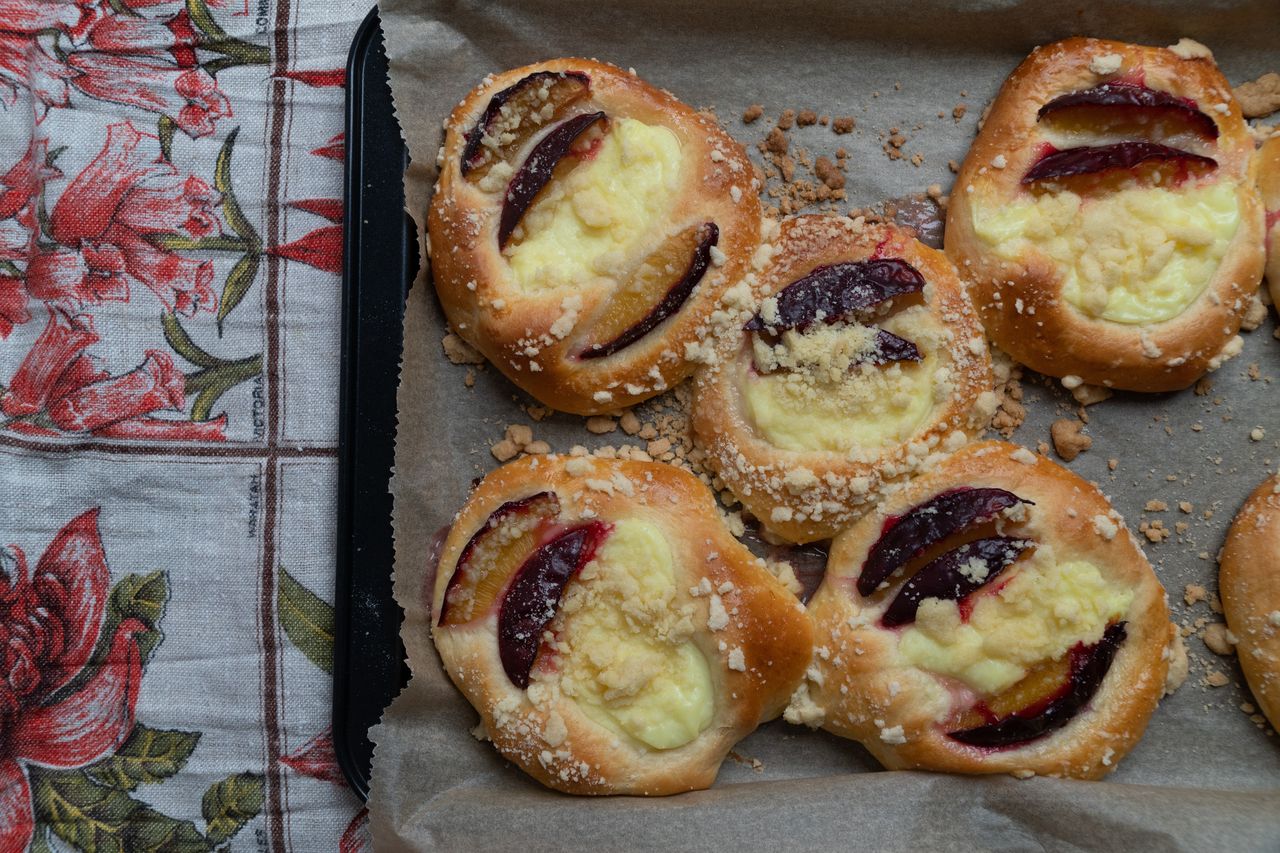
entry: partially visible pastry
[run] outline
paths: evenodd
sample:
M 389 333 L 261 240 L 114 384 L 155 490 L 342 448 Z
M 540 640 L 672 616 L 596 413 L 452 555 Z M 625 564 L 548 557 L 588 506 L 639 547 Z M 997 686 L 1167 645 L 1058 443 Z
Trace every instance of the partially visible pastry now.
M 948 206 L 945 249 L 966 279 L 991 340 L 1016 359 L 1045 374 L 1115 388 L 1152 392 L 1184 388 L 1240 350 L 1237 332 L 1261 278 L 1263 217 L 1252 165 L 1254 145 L 1230 86 L 1205 50 L 1144 47 L 1120 42 L 1075 38 L 1036 49 L 1005 82 L 958 175 Z
M 815 627 L 815 662 L 786 716 L 861 742 L 886 768 L 972 773 L 1004 773 L 1095 779 L 1112 770 L 1141 736 L 1163 690 L 1176 627 L 1170 623 L 1164 590 L 1123 521 L 1096 487 L 1049 460 L 1002 441 L 968 445 L 892 495 L 834 540 L 825 577 L 808 608 Z
M 828 538 L 875 505 L 883 485 L 907 477 L 939 451 L 956 449 L 984 428 L 996 408 L 989 353 L 977 316 L 947 257 L 891 225 L 867 225 L 846 217 L 815 215 L 783 220 L 767 266 L 758 273 L 754 313 L 717 343 L 717 357 L 696 375 L 691 417 L 694 438 L 725 485 L 775 535 L 798 543 Z
M 1280 305 L 1280 136 L 1273 136 L 1264 143 L 1258 154 L 1259 166 L 1258 182 L 1266 212 L 1266 223 L 1265 242 L 1267 259 L 1266 276 L 1273 304 Z
M 1280 727 L 1280 477 L 1273 476 L 1256 488 L 1234 519 L 1220 556 L 1219 590 L 1228 627 L 1233 637 L 1241 666 L 1259 706 L 1273 726 Z
M 759 242 L 761 219 L 757 182 L 745 151 L 711 118 L 617 67 L 582 59 L 556 59 L 489 76 L 455 108 L 446 123 L 439 178 L 428 215 L 427 234 L 435 286 L 452 327 L 512 381 L 552 408 L 590 415 L 631 405 L 678 383 L 693 371 L 685 349 L 700 338 L 722 292 L 745 274 Z
M 689 473 L 664 464 L 576 457 L 529 457 L 502 467 L 483 480 L 458 515 L 444 545 L 433 592 L 434 640 L 448 675 L 480 714 L 489 739 L 505 757 L 548 787 L 579 794 L 662 795 L 709 787 L 731 747 L 760 723 L 777 715 L 798 684 L 812 652 L 811 628 L 801 605 L 724 526 L 709 489 Z

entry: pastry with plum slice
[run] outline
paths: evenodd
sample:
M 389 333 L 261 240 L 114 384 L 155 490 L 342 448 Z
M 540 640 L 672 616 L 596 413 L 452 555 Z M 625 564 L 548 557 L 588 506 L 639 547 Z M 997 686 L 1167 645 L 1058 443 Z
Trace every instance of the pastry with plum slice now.
M 1280 136 L 1274 136 L 1265 142 L 1258 153 L 1259 167 L 1258 182 L 1266 212 L 1265 248 L 1267 257 L 1266 276 L 1273 304 L 1280 304 Z
M 1220 554 L 1219 589 L 1227 624 L 1243 671 L 1259 707 L 1274 727 L 1280 727 L 1280 574 L 1276 568 L 1280 561 L 1280 476 L 1273 476 L 1258 486 L 1235 517 Z
M 1163 692 L 1176 629 L 1170 620 L 1164 591 L 1132 535 L 1099 489 L 1055 463 L 1009 443 L 987 441 L 966 446 L 895 492 L 833 541 L 825 577 L 808 608 L 815 627 L 815 658 L 804 683 L 787 710 L 787 717 L 860 742 L 886 767 L 976 774 L 1003 773 L 1095 779 L 1111 771 L 1139 740 Z
M 902 229 L 828 214 L 784 219 L 771 246 L 770 261 L 756 276 L 756 297 L 727 332 L 717 336 L 715 357 L 695 375 L 691 418 L 695 440 L 724 484 L 774 536 L 801 543 L 829 538 L 873 506 L 884 484 L 903 480 L 937 453 L 961 447 L 985 427 L 995 408 L 990 358 L 982 328 L 955 270 L 943 254 L 920 243 Z
M 1149 393 L 1185 388 L 1241 349 L 1237 333 L 1262 276 L 1264 215 L 1255 182 L 1254 145 L 1230 86 L 1206 51 L 1147 47 L 1112 41 L 1075 38 L 1036 49 L 1005 82 L 959 172 L 948 205 L 944 247 L 966 281 L 992 343 L 1035 370 L 1072 381 Z
M 480 483 L 458 515 L 444 543 L 432 593 L 433 640 L 449 677 L 477 710 L 489 739 L 502 755 L 549 788 L 580 794 L 663 795 L 709 787 L 732 746 L 762 723 L 779 715 L 799 683 L 812 654 L 812 627 L 797 599 L 726 529 L 709 489 L 690 473 L 661 463 L 560 456 L 528 457 L 497 469 Z
M 707 113 L 695 111 L 667 93 L 614 66 L 583 59 L 555 59 L 489 76 L 463 100 L 447 119 L 437 184 L 428 213 L 427 235 L 435 287 L 452 328 L 517 385 L 551 408 L 588 415 L 619 409 L 658 394 L 686 378 L 695 368 L 686 351 L 702 337 L 726 290 L 746 274 L 760 241 L 761 211 L 758 182 L 745 151 Z

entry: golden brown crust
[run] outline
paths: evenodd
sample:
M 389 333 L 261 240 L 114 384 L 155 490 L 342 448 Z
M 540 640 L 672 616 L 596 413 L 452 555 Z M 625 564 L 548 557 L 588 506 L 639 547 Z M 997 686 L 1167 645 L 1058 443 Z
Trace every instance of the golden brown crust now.
M 1258 184 L 1266 214 L 1266 227 L 1265 240 L 1267 261 L 1266 275 L 1273 304 L 1280 304 L 1280 136 L 1274 136 L 1263 144 L 1258 153 Z
M 879 448 L 859 449 L 858 457 L 832 451 L 784 449 L 775 445 L 755 424 L 742 399 L 742 386 L 753 375 L 752 336 L 738 325 L 718 345 L 719 357 L 696 374 L 691 415 L 694 438 L 725 485 L 775 535 L 799 543 L 829 538 L 874 506 L 883 485 L 905 479 L 935 451 L 955 449 L 984 429 L 996 406 L 989 354 L 978 318 L 950 262 L 943 254 L 920 243 L 901 230 L 887 225 L 867 226 L 845 217 L 813 215 L 783 220 L 767 266 L 759 273 L 754 305 L 823 265 L 878 257 L 903 259 L 916 268 L 927 282 L 922 301 L 945 341 L 930 349 L 937 360 L 935 382 L 929 384 L 936 401 L 907 440 Z
M 455 108 L 447 121 L 438 182 L 428 214 L 427 230 L 435 287 L 454 330 L 495 364 L 509 379 L 550 407 L 580 414 L 595 414 L 624 407 L 652 396 L 688 377 L 694 366 L 685 359 L 685 345 L 697 340 L 721 293 L 745 273 L 759 241 L 761 211 L 752 167 L 744 150 L 709 115 L 695 111 L 667 93 L 614 66 L 573 57 L 542 62 L 490 76 Z M 628 117 L 669 129 L 679 141 L 684 170 L 677 199 L 660 224 L 671 231 L 652 235 L 654 249 L 664 236 L 704 222 L 715 222 L 720 232 L 714 261 L 681 309 L 641 339 L 608 357 L 586 360 L 576 358 L 587 325 L 607 303 L 615 289 L 604 280 L 530 293 L 516 283 L 496 238 L 504 185 L 487 192 L 461 175 L 460 163 L 466 135 L 495 94 L 536 71 L 582 71 L 591 77 L 590 95 L 576 112 L 603 110 L 609 116 Z
M 1220 561 L 1219 587 L 1228 627 L 1236 640 L 1236 649 L 1242 668 L 1261 709 L 1274 726 L 1280 726 L 1280 570 L 1280 483 L 1280 477 L 1272 477 L 1257 487 L 1236 516 L 1226 538 Z
M 1171 50 L 1096 39 L 1073 38 L 1036 49 L 1005 82 L 957 177 L 948 208 L 945 249 L 967 281 L 990 338 L 1026 365 L 1052 376 L 1077 376 L 1087 383 L 1140 391 L 1163 391 L 1184 388 L 1238 350 L 1234 340 L 1261 276 L 1263 215 L 1252 172 L 1253 143 L 1229 85 L 1210 58 L 1183 58 Z M 1061 297 L 1063 282 L 1058 264 L 1036 249 L 1028 249 L 1015 261 L 1003 260 L 974 232 L 973 199 L 986 193 L 1001 205 L 1028 194 L 1019 181 L 1038 157 L 1043 135 L 1037 124 L 1037 109 L 1054 97 L 1114 79 L 1116 72 L 1099 73 L 1089 67 L 1108 68 L 1096 60 L 1119 55 L 1123 74 L 1142 73 L 1148 86 L 1191 99 L 1218 124 L 1219 138 L 1205 150 L 1219 166 L 1200 182 L 1235 181 L 1242 220 L 1217 270 L 1203 292 L 1181 314 L 1164 322 L 1134 325 L 1091 318 Z
M 1106 775 L 1140 738 L 1164 688 L 1169 646 L 1177 631 L 1170 621 L 1164 592 L 1132 535 L 1098 489 L 1056 463 L 1007 443 L 991 441 L 969 445 L 896 493 L 834 540 L 825 579 L 808 607 L 815 626 L 816 656 L 806 684 L 788 712 L 788 718 L 815 723 L 839 735 L 859 741 L 889 769 L 921 769 L 974 774 L 995 773 L 1033 774 L 1092 779 Z M 854 584 L 886 521 L 946 491 L 961 486 L 1002 488 L 1034 503 L 1023 518 L 1005 518 L 1000 529 L 1008 535 L 1035 540 L 1037 554 L 1051 548 L 1054 561 L 1084 560 L 1095 566 L 1107 582 L 1135 593 L 1125 618 L 1127 635 L 1091 703 L 1064 727 L 1016 747 L 981 749 L 947 738 L 940 723 L 954 713 L 952 694 L 942 679 L 898 656 L 899 633 L 881 626 L 880 617 L 890 598 L 879 593 L 863 600 Z
M 714 718 L 691 742 L 671 750 L 653 750 L 594 721 L 558 689 L 558 655 L 544 644 L 528 691 L 519 689 L 507 678 L 498 655 L 496 611 L 464 625 L 433 628 L 433 638 L 448 675 L 481 715 L 486 732 L 500 752 L 546 786 L 571 793 L 664 795 L 709 787 L 730 748 L 763 721 L 777 715 L 800 680 L 812 650 L 812 629 L 798 602 L 724 526 L 709 490 L 691 474 L 665 464 L 577 457 L 528 457 L 501 467 L 483 480 L 459 513 L 445 543 L 433 590 L 433 611 L 438 614 L 448 580 L 466 543 L 502 503 L 551 489 L 559 496 L 565 521 L 595 519 L 607 522 L 639 517 L 659 527 L 673 550 L 677 591 L 671 608 L 692 607 L 695 629 L 691 638 L 710 666 L 714 695 Z M 721 606 L 728 617 L 723 627 L 709 625 L 709 613 Z

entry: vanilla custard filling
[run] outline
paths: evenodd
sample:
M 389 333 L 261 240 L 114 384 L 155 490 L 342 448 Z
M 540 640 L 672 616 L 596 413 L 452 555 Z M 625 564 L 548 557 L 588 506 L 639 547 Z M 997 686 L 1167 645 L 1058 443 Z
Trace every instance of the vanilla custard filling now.
M 711 723 L 714 707 L 710 668 L 702 652 L 690 641 L 694 631 L 694 606 L 675 606 L 677 584 L 671 548 L 659 527 L 642 520 L 617 521 L 595 557 L 566 588 L 560 607 L 563 628 L 558 641 L 562 660 L 560 688 L 594 721 L 619 734 L 627 735 L 654 749 L 672 749 L 690 742 Z
M 873 348 L 875 328 L 855 323 L 813 327 L 804 332 L 785 331 L 773 347 L 753 334 L 752 357 L 759 373 L 745 376 L 740 385 L 745 412 L 759 435 L 778 448 L 791 451 L 822 451 L 857 456 L 908 440 L 926 419 L 936 403 L 949 397 L 953 385 L 948 369 L 939 366 L 936 353 L 942 333 L 925 306 L 910 306 L 876 323 L 881 327 L 914 343 L 924 357 L 922 362 L 859 363 L 858 357 Z
M 1131 187 L 1086 200 L 1074 192 L 1044 193 L 1002 205 L 974 196 L 971 211 L 976 234 L 1002 258 L 1016 260 L 1031 246 L 1055 261 L 1063 280 L 1063 298 L 1090 317 L 1126 324 L 1158 323 L 1177 317 L 1205 290 L 1226 253 L 1241 220 L 1235 184 L 1226 181 L 1182 190 L 1148 186 Z
M 594 157 L 577 165 L 562 178 L 550 181 L 524 216 L 506 253 L 515 281 L 527 291 L 581 285 L 597 278 L 614 278 L 631 265 L 637 252 L 649 247 L 654 229 L 663 226 L 671 211 L 679 187 L 682 163 L 679 140 L 669 129 L 626 118 L 614 118 Z
M 920 606 L 915 623 L 900 636 L 898 650 L 907 665 L 957 679 L 979 693 L 991 696 L 1019 682 L 1037 662 L 1059 659 L 1078 643 L 1089 645 L 1100 641 L 1107 625 L 1124 617 L 1133 599 L 1133 591 L 1120 589 L 1104 580 L 1095 565 L 1082 561 L 1055 562 L 1041 547 L 996 594 L 979 596 L 966 623 L 961 618 L 957 601 L 926 599 Z

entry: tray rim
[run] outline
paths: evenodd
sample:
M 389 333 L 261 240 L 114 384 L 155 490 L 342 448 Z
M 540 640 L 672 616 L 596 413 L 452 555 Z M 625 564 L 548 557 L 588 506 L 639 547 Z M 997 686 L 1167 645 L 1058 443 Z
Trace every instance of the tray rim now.
M 361 287 L 362 227 L 365 212 L 362 113 L 369 52 L 378 49 L 381 32 L 377 6 L 372 7 L 356 31 L 348 55 L 346 70 L 343 248 L 338 461 L 338 484 L 335 553 L 333 684 L 331 711 L 332 740 L 336 761 L 350 788 L 363 801 L 367 801 L 372 750 L 358 755 L 350 735 L 353 625 L 352 598 L 354 577 L 352 568 L 357 556 L 356 532 L 361 526 L 356 499 L 359 485 L 371 475 L 358 464 L 361 434 L 359 414 L 362 385 L 360 350 L 362 305 L 369 291 Z M 415 273 L 407 265 L 405 279 L 400 285 L 399 311 L 394 319 L 397 328 L 402 328 L 404 299 Z M 416 237 L 407 225 L 403 236 L 414 244 L 403 248 L 407 263 L 416 265 Z M 403 683 L 404 653 L 399 641 L 399 616 L 395 616 L 395 649 L 389 649 L 393 659 L 398 651 Z M 393 549 L 390 514 L 385 520 L 388 549 Z M 379 482 L 386 488 L 392 471 L 388 468 Z M 388 689 L 387 702 L 400 690 L 398 685 Z M 395 417 L 394 395 L 389 412 Z

